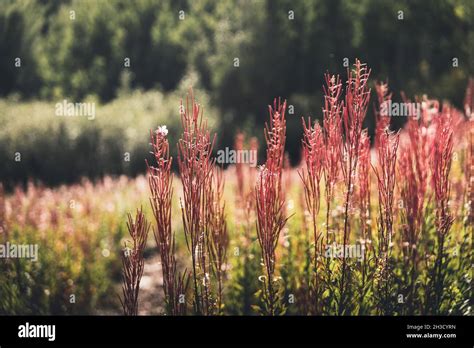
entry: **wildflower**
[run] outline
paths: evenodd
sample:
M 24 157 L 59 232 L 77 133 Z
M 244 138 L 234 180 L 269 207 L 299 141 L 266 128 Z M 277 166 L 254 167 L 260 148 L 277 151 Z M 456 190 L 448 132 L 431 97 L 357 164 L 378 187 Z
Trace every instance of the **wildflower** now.
M 160 125 L 156 131 L 156 134 L 161 136 L 166 137 L 168 133 L 168 130 L 166 125 L 162 125 L 161 127 Z

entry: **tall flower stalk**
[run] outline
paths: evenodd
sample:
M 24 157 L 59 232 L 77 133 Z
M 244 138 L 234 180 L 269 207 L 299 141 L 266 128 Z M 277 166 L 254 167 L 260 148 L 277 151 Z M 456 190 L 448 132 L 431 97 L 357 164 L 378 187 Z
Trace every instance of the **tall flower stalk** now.
M 126 242 L 124 252 L 122 256 L 123 271 L 122 274 L 122 288 L 123 298 L 120 299 L 123 309 L 124 315 L 133 316 L 138 315 L 138 299 L 141 279 L 143 274 L 144 266 L 144 260 L 143 253 L 145 248 L 150 226 L 145 217 L 141 209 L 136 212 L 135 221 L 129 213 L 127 225 L 132 240 L 131 247 L 128 247 Z
M 467 134 L 468 138 L 466 153 L 466 158 L 467 158 L 465 167 L 467 187 L 467 195 L 468 209 L 469 213 L 467 222 L 471 227 L 474 226 L 474 78 L 470 78 L 466 92 L 464 103 L 464 108 L 465 114 L 468 120 Z
M 349 242 L 351 230 L 349 209 L 354 190 L 355 178 L 358 163 L 362 133 L 363 122 L 367 112 L 368 105 L 370 98 L 370 89 L 368 86 L 368 79 L 371 71 L 357 59 L 352 70 L 348 70 L 348 76 L 343 114 L 343 119 L 344 141 L 340 159 L 345 186 L 344 217 L 343 248 L 342 273 L 339 288 L 340 298 L 338 312 L 339 315 L 343 314 L 346 306 L 346 283 L 348 275 L 347 273 L 346 246 Z
M 435 125 L 436 129 L 434 138 L 431 158 L 432 164 L 432 182 L 436 207 L 435 208 L 436 215 L 435 220 L 437 239 L 437 248 L 435 264 L 432 276 L 433 292 L 433 297 L 431 302 L 433 311 L 437 311 L 442 301 L 443 292 L 445 287 L 445 282 L 446 272 L 444 268 L 446 263 L 446 255 L 445 246 L 446 238 L 454 221 L 454 218 L 450 211 L 449 205 L 450 193 L 450 186 L 449 175 L 452 161 L 453 141 L 453 130 L 451 125 L 450 108 L 445 106 L 442 111 L 435 120 Z
M 171 211 L 173 191 L 173 176 L 171 172 L 172 159 L 169 154 L 169 145 L 167 137 L 168 131 L 165 126 L 161 126 L 155 132 L 151 133 L 151 138 L 152 152 L 157 166 L 150 166 L 147 161 L 148 181 L 151 193 L 150 201 L 155 219 L 157 227 L 153 230 L 156 243 L 160 254 L 163 278 L 163 288 L 165 297 L 166 309 L 167 314 L 172 315 L 177 315 L 184 314 L 186 310 L 186 304 L 180 299 L 184 298 L 187 285 L 187 280 L 186 273 L 182 275 L 178 274 L 177 269 L 177 263 L 175 257 L 175 236 L 171 228 Z
M 323 165 L 323 170 L 325 182 L 326 208 L 326 245 L 336 240 L 330 237 L 330 223 L 331 203 L 334 198 L 334 188 L 338 180 L 340 169 L 340 162 L 343 143 L 342 134 L 342 121 L 343 101 L 341 100 L 342 86 L 339 76 L 325 74 L 326 85 L 324 88 L 323 129 L 325 144 L 325 149 Z
M 319 123 L 315 122 L 313 126 L 309 117 L 308 124 L 302 118 L 303 129 L 304 130 L 302 143 L 303 153 L 303 158 L 305 165 L 304 169 L 299 172 L 299 174 L 304 186 L 304 194 L 306 206 L 310 214 L 312 226 L 314 245 L 313 268 L 314 275 L 312 287 L 314 309 L 314 313 L 320 313 L 320 296 L 322 296 L 321 285 L 321 276 L 319 271 L 320 265 L 320 260 L 323 254 L 323 240 L 321 231 L 318 230 L 317 223 L 320 206 L 320 181 L 322 176 L 325 150 L 322 130 Z
M 267 145 L 267 156 L 265 164 L 260 170 L 256 185 L 255 192 L 257 215 L 257 232 L 259 244 L 261 248 L 265 275 L 262 279 L 264 284 L 263 295 L 266 314 L 273 315 L 278 314 L 279 306 L 279 299 L 275 285 L 276 281 L 274 278 L 276 262 L 276 250 L 280 234 L 287 220 L 284 214 L 284 203 L 281 184 L 286 128 L 285 112 L 286 110 L 286 100 L 283 104 L 275 99 L 273 108 L 269 105 L 270 123 L 265 126 L 265 137 Z
M 217 309 L 219 314 L 222 314 L 223 304 L 223 283 L 226 272 L 227 250 L 229 243 L 229 238 L 227 230 L 227 226 L 225 216 L 225 202 L 223 201 L 224 185 L 224 179 L 222 170 L 216 167 L 212 176 L 211 185 L 208 186 L 207 196 L 210 197 L 208 215 L 208 229 L 209 242 L 208 244 L 210 260 L 212 260 L 213 270 L 217 279 Z
M 401 203 L 402 235 L 402 249 L 404 256 L 409 264 L 406 271 L 407 275 L 406 282 L 408 301 L 408 309 L 411 314 L 414 309 L 416 292 L 415 291 L 418 269 L 419 258 L 418 253 L 418 244 L 422 230 L 424 217 L 424 190 L 420 187 L 423 183 L 418 179 L 420 178 L 417 174 L 415 154 L 410 151 L 410 146 L 405 145 L 399 159 L 398 173 Z
M 359 158 L 359 165 L 357 173 L 359 206 L 360 212 L 360 228 L 361 232 L 360 239 L 361 246 L 363 247 L 363 259 L 360 266 L 359 304 L 359 314 L 365 314 L 367 309 L 366 306 L 366 302 L 368 291 L 368 286 L 370 279 L 370 266 L 369 261 L 370 253 L 373 249 L 370 216 L 370 212 L 371 196 L 370 191 L 371 187 L 370 174 L 371 159 L 370 148 L 370 139 L 365 129 L 362 134 Z
M 183 131 L 178 143 L 178 159 L 179 169 L 183 190 L 183 196 L 180 200 L 184 230 L 187 246 L 192 258 L 192 271 L 194 290 L 194 310 L 196 314 L 206 315 L 211 313 L 210 284 L 210 270 L 208 250 L 209 237 L 207 232 L 209 200 L 205 193 L 211 182 L 215 159 L 211 156 L 215 140 L 215 135 L 212 139 L 207 127 L 207 123 L 202 117 L 202 109 L 196 102 L 191 91 L 186 100 L 185 108 L 182 103 L 180 108 Z
M 425 99 L 418 105 L 422 107 L 418 110 L 413 108 L 409 109 L 409 118 L 404 130 L 407 139 L 401 144 L 402 151 L 399 157 L 398 173 L 401 204 L 402 234 L 402 251 L 406 259 L 405 264 L 406 271 L 405 294 L 408 298 L 407 311 L 412 314 L 418 301 L 416 288 L 419 275 L 419 265 L 421 257 L 419 250 L 419 243 L 424 233 L 425 217 L 425 205 L 427 198 L 430 152 L 432 141 L 430 122 L 430 101 Z M 405 103 L 411 102 L 402 94 Z
M 360 161 L 358 171 L 359 200 L 359 204 L 361 215 L 361 237 L 364 243 L 370 243 L 372 238 L 370 228 L 370 170 L 371 164 L 370 143 L 370 139 L 366 131 L 363 131 L 361 141 L 359 160 Z
M 390 300 L 392 281 L 392 272 L 390 259 L 392 246 L 394 206 L 394 196 L 396 172 L 397 153 L 399 142 L 399 133 L 393 133 L 386 127 L 378 140 L 378 166 L 373 168 L 377 178 L 379 205 L 378 234 L 378 247 L 377 264 L 379 272 L 378 277 L 378 284 L 379 310 L 385 314 L 389 314 L 390 303 L 394 301 Z

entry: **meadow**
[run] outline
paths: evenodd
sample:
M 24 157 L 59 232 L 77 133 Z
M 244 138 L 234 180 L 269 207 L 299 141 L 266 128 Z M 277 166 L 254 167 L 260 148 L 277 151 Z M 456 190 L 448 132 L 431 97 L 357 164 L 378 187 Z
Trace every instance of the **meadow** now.
M 278 97 L 269 108 L 263 143 L 241 132 L 234 138 L 234 150 L 264 151 L 265 156 L 258 159 L 258 168 L 241 162 L 222 168 L 215 158 L 214 111 L 205 109 L 205 96 L 197 102 L 191 89 L 184 97 L 167 100 L 165 109 L 162 100 L 149 93 L 149 104 L 139 102 L 131 108 L 146 109 L 147 118 L 126 134 L 113 133 L 110 137 L 120 148 L 110 157 L 106 145 L 98 158 L 84 158 L 81 167 L 93 167 L 101 162 L 125 166 L 122 156 L 135 142 L 142 147 L 131 156 L 146 169 L 146 175 L 126 176 L 103 176 L 99 170 L 92 178 L 51 188 L 25 178 L 26 185 L 5 184 L 0 194 L 0 235 L 3 243 L 39 245 L 38 261 L 9 258 L 0 262 L 0 314 L 84 314 L 253 315 L 472 315 L 472 252 L 474 176 L 474 86 L 472 79 L 467 89 L 463 111 L 425 96 L 403 100 L 418 107 L 408 108 L 404 127 L 399 130 L 390 129 L 391 117 L 382 111 L 392 99 L 388 84 L 371 80 L 369 67 L 357 61 L 345 76 L 325 75 L 322 117 L 302 118 L 301 163 L 293 168 L 285 152 L 287 103 Z M 110 118 L 97 119 L 105 133 L 121 127 L 113 117 L 123 109 L 123 105 L 108 105 Z M 34 141 L 37 134 L 25 129 L 23 135 L 0 138 L 13 149 L 24 141 Z M 372 142 L 364 124 L 368 108 L 375 107 L 376 127 Z M 64 122 L 74 141 L 75 128 L 88 121 Z M 38 119 L 37 129 L 52 127 Z M 16 126 L 13 121 L 0 132 Z M 138 114 L 129 111 L 128 118 Z

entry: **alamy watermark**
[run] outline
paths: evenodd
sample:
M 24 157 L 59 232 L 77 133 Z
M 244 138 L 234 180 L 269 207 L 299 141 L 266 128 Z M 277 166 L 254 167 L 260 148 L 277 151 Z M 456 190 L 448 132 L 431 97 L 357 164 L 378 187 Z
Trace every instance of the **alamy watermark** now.
M 73 103 L 65 99 L 61 102 L 56 103 L 55 108 L 55 112 L 56 116 L 77 117 L 87 117 L 88 120 L 95 120 L 95 102 L 84 102 L 78 103 L 80 102 Z
M 227 147 L 223 150 L 218 150 L 216 159 L 217 163 L 224 164 L 247 163 L 252 167 L 256 167 L 257 163 L 257 150 L 236 150 L 230 149 Z
M 365 251 L 365 246 L 362 244 L 345 244 L 347 245 L 333 243 L 326 245 L 325 251 L 324 253 L 324 257 L 329 258 L 337 258 L 341 259 L 346 258 L 355 258 L 359 260 L 357 261 L 361 261 L 364 259 Z
M 9 242 L 4 243 L 6 244 L 0 244 L 0 258 L 21 258 L 30 259 L 35 262 L 38 260 L 38 244 L 13 244 Z
M 55 332 L 56 332 L 55 328 L 56 328 L 54 324 L 47 325 L 43 325 L 31 324 L 27 322 L 23 325 L 19 325 L 18 330 L 18 338 L 46 338 L 50 341 L 55 341 L 55 336 L 56 338 Z
M 394 102 L 391 100 L 387 100 L 382 103 L 380 107 L 380 116 L 401 117 L 412 117 L 418 120 L 421 116 L 421 103 L 416 103 Z

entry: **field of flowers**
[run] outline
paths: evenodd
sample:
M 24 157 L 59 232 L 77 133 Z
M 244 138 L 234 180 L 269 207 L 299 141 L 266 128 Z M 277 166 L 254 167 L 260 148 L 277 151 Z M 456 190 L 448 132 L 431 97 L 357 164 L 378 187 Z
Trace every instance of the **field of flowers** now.
M 38 261 L 10 257 L 0 262 L 0 314 L 141 314 L 160 313 L 168 315 L 472 315 L 472 237 L 474 226 L 474 82 L 469 82 L 463 111 L 424 96 L 404 103 L 415 107 L 409 108 L 405 127 L 398 131 L 390 130 L 390 114 L 386 109 L 392 99 L 388 84 L 371 82 L 368 67 L 357 61 L 345 80 L 327 73 L 325 79 L 322 121 L 303 118 L 302 160 L 298 168 L 291 168 L 285 152 L 287 102 L 278 99 L 270 106 L 264 145 L 240 132 L 235 138 L 234 151 L 256 151 L 260 146 L 267 150 L 258 167 L 236 162 L 224 169 L 216 161 L 215 137 L 207 126 L 206 116 L 190 90 L 179 109 L 181 128 L 177 145 L 168 140 L 168 128 L 164 125 L 149 134 L 135 134 L 149 140 L 152 159 L 147 158 L 147 176 L 110 178 L 51 188 L 30 184 L 24 189 L 18 187 L 11 192 L 0 191 L 0 244 L 38 244 Z M 377 124 L 372 143 L 364 122 L 369 107 L 375 107 Z M 179 148 L 175 159 L 170 156 L 170 146 Z M 178 163 L 178 173 L 173 173 L 173 163 Z

